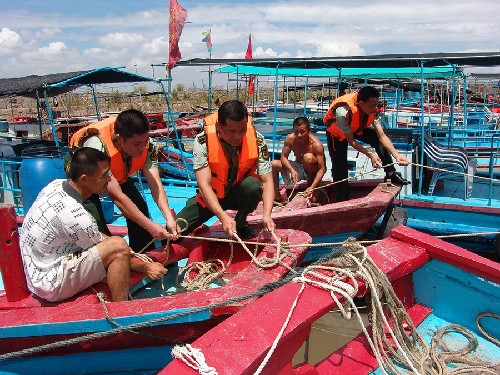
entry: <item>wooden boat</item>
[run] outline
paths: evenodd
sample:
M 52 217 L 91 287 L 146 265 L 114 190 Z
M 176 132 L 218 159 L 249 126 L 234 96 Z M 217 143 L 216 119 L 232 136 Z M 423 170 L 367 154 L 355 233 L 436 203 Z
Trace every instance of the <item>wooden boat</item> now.
M 366 232 L 385 212 L 401 189 L 401 186 L 381 182 L 379 179 L 371 180 L 349 182 L 350 200 L 343 202 L 336 202 L 335 195 L 335 185 L 325 181 L 318 194 L 319 199 L 317 203 L 311 206 L 305 198 L 299 194 L 307 188 L 305 181 L 299 183 L 294 188 L 290 186 L 282 188 L 281 193 L 289 203 L 273 208 L 272 218 L 278 228 L 292 227 L 301 230 L 305 230 L 312 236 L 327 236 L 341 233 Z M 255 226 L 262 225 L 262 203 L 260 203 L 256 210 L 247 217 L 250 225 Z
M 452 374 L 454 369 L 462 373 L 498 373 L 500 365 L 500 353 L 497 347 L 500 328 L 496 321 L 500 307 L 500 269 L 498 264 L 456 246 L 403 226 L 392 229 L 391 236 L 367 248 L 367 252 L 380 272 L 377 282 L 382 285 L 384 279 L 392 284 L 391 293 L 400 298 L 396 308 L 388 309 L 391 301 L 389 294 L 377 295 L 384 302 L 372 310 L 386 314 L 391 329 L 413 339 L 406 339 L 404 346 L 411 347 L 417 342 L 439 360 L 448 349 L 455 352 L 448 365 L 441 363 Z M 198 374 L 193 368 L 201 368 L 208 374 L 315 374 L 344 374 L 407 373 L 401 364 L 394 364 L 392 369 L 385 361 L 385 369 L 381 369 L 370 347 L 367 337 L 362 333 L 337 350 L 325 348 L 326 356 L 317 363 L 302 362 L 300 358 L 292 358 L 310 334 L 313 322 L 338 306 L 331 295 L 336 295 L 340 304 L 346 303 L 346 294 L 333 291 L 350 290 L 344 285 L 349 284 L 352 290 L 347 295 L 364 295 L 368 286 L 372 304 L 378 301 L 369 279 L 349 278 L 338 270 L 331 273 L 340 275 L 334 282 L 310 277 L 311 282 L 303 282 L 304 278 L 282 286 L 246 307 L 192 343 L 188 349 L 197 354 L 198 361 L 190 361 L 190 368 L 180 359 L 176 359 L 159 374 Z M 376 348 L 392 346 L 401 357 L 402 350 L 396 348 L 395 342 L 388 339 L 390 330 L 386 329 L 379 335 L 372 334 L 368 337 L 379 337 L 380 341 L 373 341 Z M 432 358 L 422 349 L 415 357 L 429 364 Z M 475 360 L 481 371 L 473 372 L 462 361 Z M 176 348 L 179 357 L 188 361 L 192 358 L 185 349 Z M 429 344 L 433 336 L 435 343 L 443 343 L 438 351 Z M 412 364 L 417 371 L 411 373 L 439 373 L 418 370 L 418 364 Z M 380 315 L 371 314 L 371 322 L 379 321 Z M 333 258 L 321 264 L 325 266 L 340 258 Z M 404 318 L 395 322 L 400 311 L 404 314 Z M 441 334 L 448 325 L 447 333 L 436 337 L 437 330 Z M 325 275 L 331 271 L 318 271 L 318 275 Z M 368 270 L 370 262 L 361 262 Z M 378 331 L 372 326 L 367 332 Z M 331 288 L 323 287 L 330 282 Z
M 71 298 L 57 303 L 48 303 L 30 294 L 26 287 L 19 247 L 16 219 L 12 205 L 0 205 L 0 219 L 3 223 L 0 235 L 0 263 L 5 289 L 0 295 L 0 372 L 19 373 L 30 373 L 34 368 L 40 374 L 81 373 L 105 373 L 130 372 L 151 373 L 160 369 L 170 361 L 169 349 L 172 344 L 192 341 L 262 294 L 261 288 L 280 279 L 296 264 L 301 262 L 311 240 L 307 233 L 288 229 L 276 231 L 277 238 L 288 238 L 288 253 L 282 245 L 279 250 L 281 263 L 272 267 L 271 263 L 278 251 L 274 245 L 277 239 L 267 237 L 258 239 L 262 243 L 255 248 L 256 260 L 252 261 L 250 255 L 237 243 L 231 251 L 231 243 L 214 242 L 198 238 L 189 238 L 170 244 L 167 252 L 159 250 L 148 253 L 150 257 L 166 264 L 169 270 L 163 282 L 143 280 L 141 275 L 134 273 L 131 279 L 132 300 L 123 302 L 101 302 L 97 292 L 107 292 L 107 284 L 99 283 Z M 209 289 L 182 292 L 182 287 L 176 287 L 177 261 L 187 257 L 187 266 L 211 259 L 220 259 L 213 267 L 218 272 L 224 267 L 224 273 L 212 281 Z M 204 227 L 197 231 L 196 235 L 216 240 L 228 238 L 225 233 L 212 228 Z M 187 270 L 183 285 L 198 274 L 195 270 Z M 260 268 L 254 263 L 267 261 L 271 267 Z

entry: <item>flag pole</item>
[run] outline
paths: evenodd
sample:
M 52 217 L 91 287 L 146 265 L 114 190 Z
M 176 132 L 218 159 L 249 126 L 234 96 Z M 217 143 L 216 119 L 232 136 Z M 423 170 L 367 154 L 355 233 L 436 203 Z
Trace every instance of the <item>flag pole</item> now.
M 209 84 L 208 91 L 208 113 L 211 113 L 211 105 L 212 87 L 212 73 L 211 66 L 209 63 L 209 81 L 208 86 Z M 209 53 L 209 58 L 211 61 L 212 54 L 211 50 Z

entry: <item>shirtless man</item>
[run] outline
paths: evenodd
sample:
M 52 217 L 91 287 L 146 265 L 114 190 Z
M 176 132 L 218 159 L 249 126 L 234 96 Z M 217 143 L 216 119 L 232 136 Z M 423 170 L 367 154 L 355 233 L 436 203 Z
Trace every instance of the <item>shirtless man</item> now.
M 325 157 L 323 145 L 316 136 L 312 135 L 309 120 L 304 117 L 297 117 L 293 123 L 293 132 L 286 137 L 282 151 L 281 159 L 272 161 L 273 173 L 273 178 L 276 202 L 282 202 L 284 198 L 280 195 L 279 188 L 279 173 L 282 174 L 284 182 L 289 185 L 301 180 L 308 180 L 308 186 L 305 192 L 305 197 L 310 199 L 314 203 L 317 199 L 314 189 L 319 185 L 326 171 Z M 288 160 L 291 150 L 294 154 L 297 160 L 293 161 Z

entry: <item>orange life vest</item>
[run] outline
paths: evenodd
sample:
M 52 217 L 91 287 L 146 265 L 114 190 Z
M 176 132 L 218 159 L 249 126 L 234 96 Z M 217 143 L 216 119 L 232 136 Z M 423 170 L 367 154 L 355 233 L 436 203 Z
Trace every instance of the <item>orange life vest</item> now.
M 212 188 L 219 199 L 223 199 L 226 195 L 227 182 L 230 166 L 216 130 L 217 115 L 216 113 L 205 118 L 205 133 L 207 145 L 208 157 L 208 162 L 212 176 Z M 236 178 L 232 185 L 234 185 L 241 181 L 246 177 L 253 174 L 255 175 L 258 157 L 258 150 L 256 134 L 253 126 L 251 117 L 249 117 L 246 134 L 244 135 L 239 156 L 237 173 Z M 205 206 L 200 193 L 196 196 L 199 203 Z
M 127 174 L 126 166 L 119 148 L 117 148 L 113 142 L 114 128 L 116 117 L 110 117 L 99 122 L 93 123 L 75 132 L 71 138 L 70 143 L 70 147 L 71 149 L 84 147 L 83 146 L 86 140 L 91 136 L 98 135 L 104 146 L 106 152 L 111 158 L 110 168 L 113 175 L 118 181 L 121 184 L 126 182 L 127 178 L 137 171 L 142 169 L 144 167 L 146 160 L 148 151 L 148 147 L 145 148 L 140 157 L 133 158 L 131 167 Z
M 352 129 L 353 133 L 359 135 L 363 133 L 363 130 L 372 124 L 374 120 L 374 114 L 369 115 L 365 124 L 361 122 L 362 111 L 356 105 L 358 93 L 351 93 L 339 97 L 332 102 L 323 120 L 324 123 L 327 127 L 327 131 L 339 140 L 342 141 L 346 139 L 344 134 L 338 127 L 335 112 L 338 107 L 348 105 L 349 109 L 347 116 L 351 130 Z

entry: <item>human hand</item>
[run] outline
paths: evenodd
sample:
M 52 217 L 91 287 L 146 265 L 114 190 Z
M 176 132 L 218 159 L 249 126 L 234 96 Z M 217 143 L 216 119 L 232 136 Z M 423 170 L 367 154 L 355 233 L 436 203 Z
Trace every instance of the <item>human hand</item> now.
M 173 240 L 176 240 L 179 236 L 178 227 L 176 222 L 173 218 L 169 220 L 168 218 L 166 221 L 166 227 L 170 233 L 169 234 L 169 238 Z
M 161 263 L 157 262 L 153 262 L 151 263 L 146 263 L 144 266 L 145 271 L 144 272 L 147 277 L 153 280 L 156 280 L 162 278 L 167 272 L 167 270 Z
M 403 156 L 399 156 L 396 158 L 396 162 L 401 166 L 405 166 L 409 165 L 409 161 L 404 157 Z
M 222 218 L 220 218 L 223 230 L 227 233 L 229 237 L 232 237 L 236 231 L 236 223 L 234 219 L 225 213 L 224 213 Z
M 291 180 L 295 183 L 297 182 L 298 178 L 298 174 L 296 170 L 294 169 L 292 169 L 292 171 L 290 173 Z
M 168 231 L 166 227 L 165 227 L 160 224 L 153 222 L 151 222 L 151 226 L 147 229 L 148 231 L 154 239 L 161 240 L 162 240 L 172 236 L 171 235 Z
M 314 189 L 312 187 L 308 187 L 304 192 L 303 194 L 306 199 L 311 199 L 313 195 Z
M 276 227 L 274 222 L 271 217 L 272 216 L 265 215 L 263 218 L 263 226 L 264 230 L 271 232 L 273 232 L 274 231 Z
M 372 167 L 377 169 L 382 167 L 382 162 L 380 158 L 376 153 L 370 152 L 368 155 L 369 159 L 370 158 L 372 165 Z

